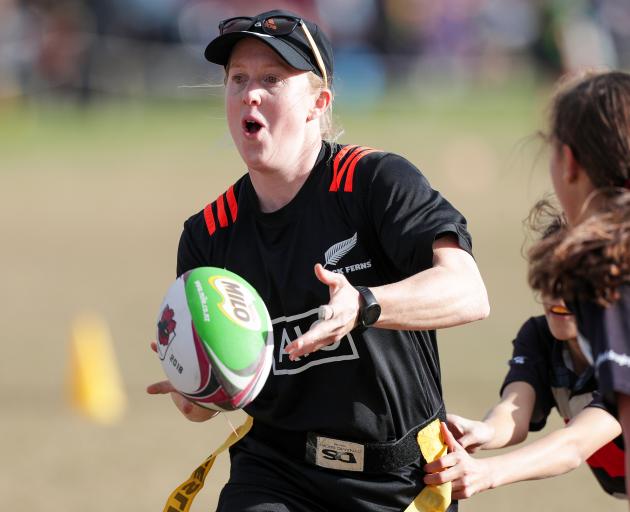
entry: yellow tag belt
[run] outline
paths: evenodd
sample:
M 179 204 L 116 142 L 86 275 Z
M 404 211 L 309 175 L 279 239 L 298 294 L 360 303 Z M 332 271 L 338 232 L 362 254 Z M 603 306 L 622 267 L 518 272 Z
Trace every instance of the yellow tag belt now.
M 223 443 L 203 461 L 201 465 L 194 471 L 187 480 L 176 488 L 170 495 L 163 510 L 165 512 L 188 512 L 194 499 L 203 486 L 207 475 L 210 471 L 218 455 L 227 450 L 248 433 L 253 424 L 253 419 L 248 416 L 245 422 L 229 435 Z M 426 486 L 403 512 L 445 512 L 451 502 L 451 482 L 436 486 Z M 440 431 L 440 420 L 436 419 L 418 432 L 417 437 L 418 446 L 425 460 L 429 463 L 441 457 L 447 453 L 447 448 L 443 441 Z

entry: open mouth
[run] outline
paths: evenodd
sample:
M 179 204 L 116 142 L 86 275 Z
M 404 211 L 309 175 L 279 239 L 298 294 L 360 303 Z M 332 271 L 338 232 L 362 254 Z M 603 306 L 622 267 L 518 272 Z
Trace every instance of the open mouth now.
M 243 123 L 243 127 L 246 133 L 249 134 L 255 134 L 261 130 L 262 126 L 260 123 L 250 120 L 245 120 Z

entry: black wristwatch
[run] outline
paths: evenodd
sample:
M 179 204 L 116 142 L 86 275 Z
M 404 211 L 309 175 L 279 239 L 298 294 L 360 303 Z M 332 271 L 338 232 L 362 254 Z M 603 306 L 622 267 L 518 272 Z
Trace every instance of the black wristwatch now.
M 363 330 L 373 325 L 378 319 L 381 313 L 381 308 L 375 297 L 368 287 L 362 286 L 355 286 L 355 288 L 359 293 L 361 297 L 361 304 L 358 315 L 357 322 L 357 327 Z

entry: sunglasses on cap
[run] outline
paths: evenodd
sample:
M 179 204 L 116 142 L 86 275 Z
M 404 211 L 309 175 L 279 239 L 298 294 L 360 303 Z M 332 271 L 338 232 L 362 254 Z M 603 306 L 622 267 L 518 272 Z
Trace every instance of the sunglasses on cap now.
M 556 304 L 549 307 L 549 312 L 555 315 L 562 316 L 572 316 L 573 314 L 567 307 L 563 305 Z
M 298 17 L 283 15 L 273 15 L 262 19 L 247 17 L 235 17 L 224 20 L 220 22 L 219 27 L 220 35 L 236 32 L 248 31 L 253 28 L 257 29 L 268 35 L 275 36 L 283 36 L 288 35 L 294 32 L 299 25 L 301 27 L 313 53 L 324 82 L 324 87 L 328 86 L 327 72 L 319 50 L 304 20 Z

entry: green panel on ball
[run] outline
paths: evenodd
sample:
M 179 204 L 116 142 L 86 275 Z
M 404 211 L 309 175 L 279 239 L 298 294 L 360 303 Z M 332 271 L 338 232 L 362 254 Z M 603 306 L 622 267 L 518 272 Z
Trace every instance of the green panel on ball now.
M 201 267 L 189 272 L 186 283 L 186 294 L 194 326 L 201 340 L 221 362 L 233 371 L 240 371 L 250 368 L 254 371 L 264 349 L 268 328 L 268 314 L 264 304 L 253 287 L 239 276 L 227 270 L 213 267 Z

